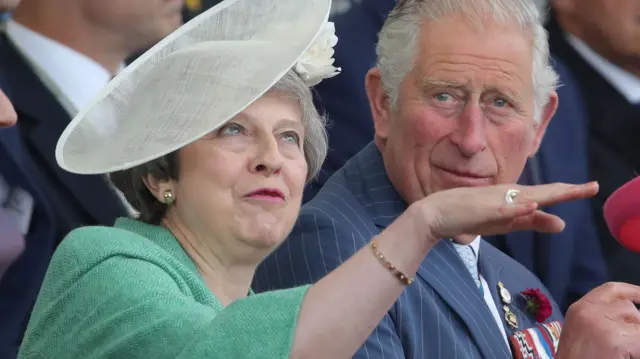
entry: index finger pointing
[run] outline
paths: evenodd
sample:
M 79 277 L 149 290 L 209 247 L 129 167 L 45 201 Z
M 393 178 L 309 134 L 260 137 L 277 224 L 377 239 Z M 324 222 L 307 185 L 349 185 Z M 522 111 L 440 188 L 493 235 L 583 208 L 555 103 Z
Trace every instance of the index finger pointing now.
M 525 191 L 525 198 L 530 201 L 538 203 L 540 207 L 547 206 L 562 202 L 587 198 L 594 196 L 598 192 L 599 188 L 597 181 L 579 185 L 557 183 L 528 187 Z

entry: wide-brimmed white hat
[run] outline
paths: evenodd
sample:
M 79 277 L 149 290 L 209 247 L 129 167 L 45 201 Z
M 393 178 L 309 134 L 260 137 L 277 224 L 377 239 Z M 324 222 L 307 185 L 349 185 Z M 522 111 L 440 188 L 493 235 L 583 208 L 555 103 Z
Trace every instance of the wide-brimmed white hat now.
M 183 147 L 219 127 L 239 113 L 265 93 L 292 68 L 311 86 L 323 79 L 337 74 L 338 69 L 332 66 L 333 47 L 336 41 L 331 24 L 327 22 L 332 0 L 225 0 L 182 26 L 136 60 L 113 79 L 94 100 L 73 119 L 61 136 L 56 148 L 56 158 L 62 169 L 79 174 L 102 174 L 126 169 L 145 163 Z

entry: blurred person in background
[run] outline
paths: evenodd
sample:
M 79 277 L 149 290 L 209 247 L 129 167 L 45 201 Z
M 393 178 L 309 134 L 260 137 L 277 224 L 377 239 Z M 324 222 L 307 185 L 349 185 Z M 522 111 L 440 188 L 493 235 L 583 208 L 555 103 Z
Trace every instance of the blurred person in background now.
M 4 174 L 14 173 L 21 176 L 20 182 L 24 182 L 26 178 L 23 173 L 18 173 L 15 163 L 9 164 L 9 153 L 6 147 L 9 143 L 6 141 L 11 137 L 15 138 L 16 134 L 4 129 L 14 126 L 17 119 L 17 115 L 10 100 L 7 95 L 8 89 L 5 82 L 2 68 L 0 68 L 0 131 L 0 173 L 0 232 L 2 235 L 0 238 L 0 282 L 4 273 L 22 252 L 24 249 L 24 234 L 20 232 L 19 228 L 16 224 L 16 220 L 6 206 L 10 190 L 9 184 L 13 187 L 14 183 L 8 184 Z M 0 3 L 0 14 L 7 14 L 17 6 L 19 2 L 18 0 L 2 0 Z
M 610 234 L 603 217 L 602 208 L 605 201 L 616 189 L 640 173 L 640 70 L 640 0 L 553 0 L 552 5 L 554 10 L 547 26 L 550 34 L 551 52 L 566 64 L 576 80 L 585 99 L 588 118 L 588 149 L 590 178 L 599 181 L 601 190 L 592 202 L 605 259 L 613 280 L 640 284 L 640 254 L 631 252 L 620 246 Z
M 17 115 L 10 100 L 11 94 L 5 75 L 13 71 L 11 67 L 0 65 L 0 319 L 0 358 L 15 359 L 30 312 L 40 286 L 56 241 L 53 223 L 53 215 L 41 190 L 42 181 L 36 168 L 21 140 L 20 130 L 15 126 Z M 0 11 L 11 11 L 18 1 L 0 1 Z
M 6 178 L 7 182 L 15 182 L 18 189 L 10 192 L 25 214 L 20 218 L 19 225 L 22 231 L 29 234 L 26 239 L 26 249 L 3 276 L 0 287 L 0 358 L 11 358 L 15 356 L 43 277 L 55 247 L 69 231 L 81 225 L 94 224 L 112 225 L 117 217 L 129 213 L 126 204 L 117 192 L 102 176 L 76 176 L 61 170 L 55 160 L 55 144 L 72 117 L 90 101 L 122 67 L 126 57 L 133 52 L 157 42 L 181 24 L 182 1 L 154 0 L 118 0 L 114 1 L 92 0 L 25 0 L 20 3 L 6 24 L 6 32 L 0 36 L 0 68 L 4 69 L 5 85 L 9 88 L 12 102 L 17 114 L 18 126 L 3 134 L 6 150 L 13 162 L 28 174 L 28 181 Z M 36 215 L 39 210 L 52 216 L 42 216 L 45 220 Z M 34 207 L 35 198 L 40 199 L 43 205 Z M 1 167 L 12 162 L 2 161 Z
M 311 199 L 335 171 L 373 139 L 374 127 L 364 85 L 364 79 L 367 72 L 376 62 L 375 46 L 378 34 L 387 16 L 395 4 L 396 0 L 372 0 L 362 1 L 353 0 L 333 3 L 332 18 L 341 41 L 336 45 L 336 64 L 343 69 L 342 75 L 325 81 L 316 87 L 317 103 L 328 114 L 329 153 L 320 173 L 305 189 L 305 201 Z M 564 232 L 556 234 L 545 234 L 523 231 L 514 232 L 499 236 L 488 236 L 486 240 L 515 259 L 539 277 L 553 295 L 563 312 L 576 300 L 608 279 L 589 202 L 585 200 L 549 206 L 546 210 L 562 217 L 569 224 Z M 523 184 L 534 184 L 560 182 L 579 183 L 588 182 L 586 139 L 586 120 L 582 100 L 574 79 L 561 62 L 552 57 L 551 63 L 559 76 L 558 109 L 548 127 L 537 154 L 529 158 L 519 182 Z M 544 1 L 536 1 L 543 17 L 548 11 Z

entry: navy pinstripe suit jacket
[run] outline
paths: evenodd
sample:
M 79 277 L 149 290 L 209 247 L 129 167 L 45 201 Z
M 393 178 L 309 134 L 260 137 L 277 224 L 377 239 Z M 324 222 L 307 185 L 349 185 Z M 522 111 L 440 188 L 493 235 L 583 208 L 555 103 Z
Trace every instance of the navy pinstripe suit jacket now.
M 354 358 L 381 359 L 409 358 L 414 359 L 464 359 L 479 358 L 492 359 L 513 358 L 496 322 L 469 273 L 449 241 L 441 241 L 426 257 L 417 273 L 415 282 L 406 289 Z M 300 216 L 289 238 L 261 264 L 256 274 L 253 287 L 258 292 L 301 285 L 316 282 L 347 259 L 393 221 L 406 209 L 406 205 L 392 186 L 385 173 L 381 156 L 372 142 L 334 174 L 314 199 L 303 206 Z M 500 280 L 515 298 L 512 309 L 519 319 L 521 329 L 536 325 L 534 318 L 525 311 L 525 300 L 516 294 L 528 288 L 539 288 L 550 296 L 539 280 L 520 264 L 483 241 L 479 254 L 479 269 L 492 291 L 498 310 L 503 313 L 496 285 Z M 562 320 L 562 314 L 553 302 L 553 314 L 548 320 Z M 508 335 L 514 332 L 503 323 Z

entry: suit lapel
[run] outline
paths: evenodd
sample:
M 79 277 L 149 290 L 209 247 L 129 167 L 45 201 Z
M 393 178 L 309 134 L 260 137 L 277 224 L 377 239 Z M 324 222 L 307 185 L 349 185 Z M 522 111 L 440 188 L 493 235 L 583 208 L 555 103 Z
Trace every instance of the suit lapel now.
M 11 127 L 13 128 L 0 129 L 0 149 L 8 155 L 8 160 L 13 162 L 14 165 L 18 167 L 19 170 L 22 170 L 22 154 L 20 151 L 19 142 L 20 138 L 16 127 Z
M 439 244 L 430 251 L 417 272 L 417 281 L 422 281 L 434 289 L 438 294 L 461 319 L 467 326 L 473 339 L 485 358 L 512 358 L 497 324 L 471 276 L 450 242 L 443 239 Z M 381 156 L 375 145 L 369 144 L 355 159 L 361 162 L 357 167 L 361 170 L 359 175 L 362 185 L 359 196 L 361 201 L 377 227 L 383 230 L 406 210 L 407 205 L 394 188 L 386 175 Z
M 450 242 L 443 239 L 436 247 L 432 249 L 423 262 L 417 274 L 423 280 L 429 284 L 461 319 L 467 326 L 473 338 L 485 358 L 510 358 L 511 356 L 500 330 L 494 318 L 476 285 Z
M 100 176 L 80 176 L 64 171 L 59 167 L 55 158 L 55 150 L 58 139 L 70 121 L 69 115 L 62 107 L 30 68 L 12 44 L 5 38 L 0 47 L 0 66 L 12 69 L 6 74 L 7 82 L 11 86 L 13 102 L 20 119 L 19 125 L 22 131 L 25 143 L 37 157 L 37 164 L 40 169 L 44 169 L 47 177 L 56 179 L 59 187 L 63 188 L 70 197 L 75 199 L 79 204 L 97 223 L 110 224 L 114 218 L 127 214 L 120 200 L 108 185 L 104 177 Z M 34 106 L 34 99 L 38 101 Z
M 22 150 L 18 128 L 14 127 L 0 130 L 0 158 L 3 162 L 0 165 L 0 176 L 7 177 L 11 177 L 18 183 L 33 196 L 36 202 L 36 210 L 41 212 L 43 220 L 50 221 L 52 217 L 51 211 L 46 201 L 44 201 L 41 188 L 36 185 L 36 179 L 27 158 L 24 158 L 24 154 Z M 47 222 L 45 226 L 50 228 L 51 224 Z
M 499 315 L 507 336 L 511 336 L 514 332 L 514 331 L 505 320 L 502 297 L 498 289 L 498 283 L 501 281 L 498 272 L 492 264 L 497 262 L 493 260 L 487 243 L 483 240 L 481 244 L 479 256 L 479 269 L 488 286 L 499 314 Z M 513 301 L 515 300 L 514 293 L 510 293 Z M 520 315 L 517 320 L 521 320 Z M 510 288 L 504 287 L 508 290 Z

